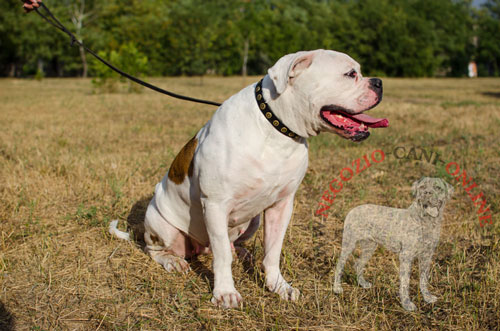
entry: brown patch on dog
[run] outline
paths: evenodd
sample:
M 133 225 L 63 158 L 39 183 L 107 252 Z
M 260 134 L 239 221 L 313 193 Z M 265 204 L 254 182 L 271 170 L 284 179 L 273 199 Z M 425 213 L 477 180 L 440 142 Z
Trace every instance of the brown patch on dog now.
M 197 140 L 194 136 L 181 150 L 172 163 L 168 173 L 168 178 L 176 184 L 181 184 L 186 176 L 187 175 L 191 178 L 193 169 L 192 163 L 195 150 L 197 146 Z
M 158 237 L 154 236 L 155 235 L 150 235 L 150 238 L 153 244 L 156 245 L 161 244 L 161 243 Z

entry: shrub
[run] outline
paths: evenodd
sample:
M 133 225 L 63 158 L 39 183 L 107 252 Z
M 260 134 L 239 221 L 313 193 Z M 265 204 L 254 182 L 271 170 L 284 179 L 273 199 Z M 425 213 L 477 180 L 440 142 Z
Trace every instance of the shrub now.
M 102 51 L 98 52 L 99 56 L 107 60 L 116 67 L 129 74 L 136 77 L 141 77 L 147 72 L 148 58 L 138 50 L 134 43 L 130 43 L 121 45 L 118 51 L 112 50 L 109 52 Z M 126 86 L 126 91 L 130 93 L 138 93 L 142 90 L 141 86 L 123 77 L 106 66 L 95 58 L 91 62 L 91 72 L 93 77 L 92 82 L 93 85 L 98 91 L 111 93 L 120 91 L 122 86 Z

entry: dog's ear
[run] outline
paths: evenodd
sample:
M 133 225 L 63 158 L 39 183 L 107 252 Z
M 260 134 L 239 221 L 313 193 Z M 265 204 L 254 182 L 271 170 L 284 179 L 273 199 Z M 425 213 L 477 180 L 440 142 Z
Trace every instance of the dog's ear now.
M 418 189 L 419 184 L 423 181 L 425 177 L 422 177 L 422 178 L 414 182 L 411 189 L 412 191 L 412 196 L 415 197 L 416 197 Z
M 312 62 L 315 55 L 315 52 L 312 51 L 304 52 L 305 51 L 287 55 L 279 59 L 275 64 L 275 65 L 268 70 L 268 74 L 274 84 L 277 93 L 282 94 L 286 89 L 289 83 L 291 84 L 296 77 L 302 72 L 310 66 Z
M 447 197 L 450 198 L 452 195 L 454 191 L 454 187 L 448 183 L 444 180 L 442 180 L 446 188 Z

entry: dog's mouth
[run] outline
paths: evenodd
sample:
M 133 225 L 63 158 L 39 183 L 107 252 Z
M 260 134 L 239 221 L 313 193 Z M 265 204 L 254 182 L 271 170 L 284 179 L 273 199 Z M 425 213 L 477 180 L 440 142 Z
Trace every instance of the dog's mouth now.
M 362 113 L 354 114 L 350 114 L 343 108 L 336 106 L 329 105 L 321 108 L 320 115 L 323 120 L 331 126 L 344 132 L 344 136 L 354 141 L 361 141 L 365 139 L 370 135 L 369 128 L 373 128 L 388 127 L 389 123 L 386 118 L 375 118 Z
M 442 201 L 440 201 L 436 203 L 427 202 L 422 204 L 422 206 L 425 212 L 430 216 L 434 218 L 438 217 L 439 216 L 439 212 L 442 206 Z

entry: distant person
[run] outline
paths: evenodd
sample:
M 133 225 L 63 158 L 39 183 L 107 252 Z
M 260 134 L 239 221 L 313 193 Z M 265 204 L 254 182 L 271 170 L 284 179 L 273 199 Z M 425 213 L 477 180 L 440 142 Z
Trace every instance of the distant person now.
M 476 61 L 470 61 L 468 67 L 468 76 L 471 78 L 477 77 L 477 66 L 475 62 Z

